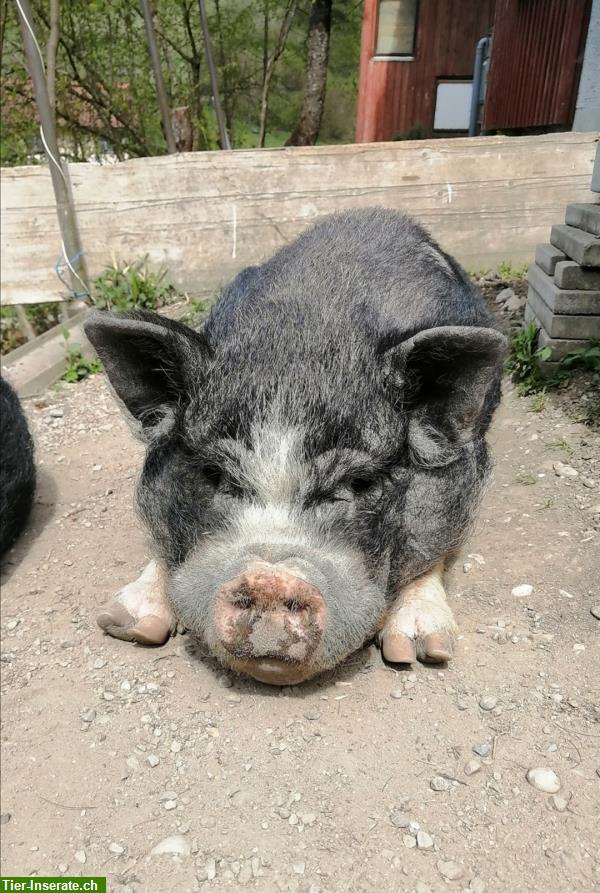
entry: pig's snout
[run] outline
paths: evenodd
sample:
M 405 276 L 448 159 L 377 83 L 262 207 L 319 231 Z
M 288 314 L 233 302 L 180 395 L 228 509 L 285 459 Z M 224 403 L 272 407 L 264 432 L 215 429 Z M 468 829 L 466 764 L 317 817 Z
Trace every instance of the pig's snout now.
M 313 657 L 323 635 L 326 611 L 324 599 L 320 591 L 304 579 L 280 568 L 259 567 L 250 569 L 224 584 L 217 593 L 215 608 L 215 627 L 220 643 L 233 658 L 233 662 L 238 668 L 260 680 L 275 684 L 291 684 L 314 674 Z

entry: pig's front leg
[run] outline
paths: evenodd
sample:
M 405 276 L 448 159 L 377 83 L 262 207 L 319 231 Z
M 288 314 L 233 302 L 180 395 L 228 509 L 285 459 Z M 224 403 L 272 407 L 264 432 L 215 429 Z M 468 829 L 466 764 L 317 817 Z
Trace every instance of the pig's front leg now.
M 125 586 L 101 613 L 97 618 L 98 625 L 110 635 L 117 638 L 146 645 L 162 645 L 176 629 L 176 620 L 167 598 L 166 589 L 166 575 L 159 562 L 151 561 L 137 580 Z
M 448 661 L 452 655 L 452 645 L 456 630 L 456 625 L 446 599 L 443 583 L 443 561 L 433 568 L 400 589 L 396 600 L 391 608 L 380 636 L 382 652 L 385 659 L 395 663 L 413 663 L 417 658 L 435 663 Z

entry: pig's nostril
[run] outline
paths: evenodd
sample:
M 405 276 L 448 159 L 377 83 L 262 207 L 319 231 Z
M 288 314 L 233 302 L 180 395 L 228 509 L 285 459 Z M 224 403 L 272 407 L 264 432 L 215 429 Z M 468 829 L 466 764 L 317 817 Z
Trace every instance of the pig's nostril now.
M 241 610 L 247 610 L 253 607 L 255 601 L 249 596 L 240 596 L 233 601 L 233 606 Z
M 294 613 L 298 613 L 304 609 L 304 605 L 295 599 L 290 599 L 285 602 L 285 607 L 289 612 Z

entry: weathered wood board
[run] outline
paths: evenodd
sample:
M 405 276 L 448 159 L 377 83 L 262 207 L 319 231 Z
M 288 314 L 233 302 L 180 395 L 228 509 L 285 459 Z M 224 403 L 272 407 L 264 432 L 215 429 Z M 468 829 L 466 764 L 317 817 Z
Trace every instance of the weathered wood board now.
M 70 168 L 83 245 L 91 274 L 96 276 L 114 257 L 127 262 L 148 255 L 151 264 L 167 266 L 173 282 L 194 296 L 213 292 L 244 266 L 262 260 L 322 215 L 335 211 L 376 205 L 405 210 L 421 221 L 468 270 L 494 267 L 503 260 L 518 263 L 533 260 L 536 244 L 547 241 L 550 225 L 562 221 L 567 203 L 593 201 L 590 185 L 598 133 L 563 133 L 531 137 L 498 137 L 185 154 L 133 160 L 115 165 L 74 164 Z M 2 236 L 2 301 L 12 304 L 60 299 L 64 290 L 53 269 L 61 248 L 49 174 L 45 167 L 3 168 L 1 175 Z

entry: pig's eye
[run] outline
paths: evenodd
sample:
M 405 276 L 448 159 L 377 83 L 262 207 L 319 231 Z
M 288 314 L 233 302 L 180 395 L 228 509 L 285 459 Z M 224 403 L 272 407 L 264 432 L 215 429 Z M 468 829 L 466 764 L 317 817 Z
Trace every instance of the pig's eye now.
M 223 475 L 222 471 L 217 465 L 207 464 L 202 469 L 205 477 L 214 488 L 217 489 L 222 481 Z
M 377 479 L 373 477 L 363 476 L 358 476 L 349 481 L 350 488 L 355 496 L 359 496 L 364 495 L 372 491 L 377 486 Z

